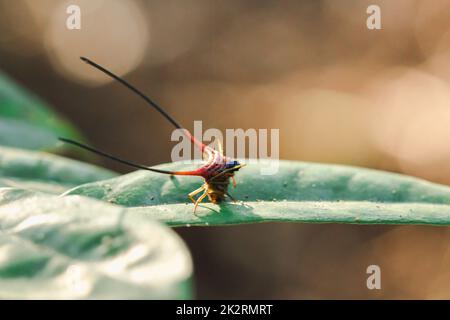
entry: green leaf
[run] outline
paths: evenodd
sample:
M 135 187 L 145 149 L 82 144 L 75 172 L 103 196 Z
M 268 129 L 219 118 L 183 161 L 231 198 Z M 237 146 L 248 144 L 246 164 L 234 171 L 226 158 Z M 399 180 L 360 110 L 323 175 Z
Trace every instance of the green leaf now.
M 63 145 L 58 144 L 57 137 L 62 136 L 68 137 L 76 139 L 80 139 L 80 135 L 73 126 L 59 116 L 44 102 L 24 89 L 20 88 L 14 81 L 4 74 L 0 72 L 0 145 L 17 147 L 26 149 L 39 150 L 43 149 L 52 150 Z
M 42 152 L 9 148 L 0 146 L 0 186 L 15 187 L 30 190 L 40 191 L 58 194 L 62 193 L 67 190 L 81 184 L 114 177 L 116 174 L 107 170 L 88 164 L 73 160 Z
M 193 204 L 186 198 L 189 192 L 201 186 L 202 180 L 197 177 L 178 177 L 174 180 L 164 175 L 150 172 L 138 171 L 109 180 L 96 182 L 77 187 L 66 193 L 83 195 L 133 208 L 133 212 L 160 220 L 172 226 L 191 225 L 212 225 L 277 221 L 286 221 L 320 223 L 400 224 L 417 224 L 450 225 L 450 188 L 415 178 L 397 174 L 347 166 L 318 164 L 286 161 L 279 161 L 279 171 L 274 175 L 261 175 L 261 168 L 266 167 L 267 163 L 253 164 L 247 165 L 236 174 L 238 185 L 234 191 L 230 186 L 230 192 L 241 202 L 235 203 L 229 202 L 218 205 L 205 202 L 198 208 L 197 216 L 193 214 Z M 182 165 L 176 163 L 160 167 L 170 169 L 181 169 Z
M 146 218 L 128 214 L 127 209 L 79 196 L 60 197 L 7 188 L 0 188 L 0 299 L 181 299 L 190 298 L 190 280 L 192 273 L 192 263 L 190 255 L 185 245 L 173 231 L 158 223 Z

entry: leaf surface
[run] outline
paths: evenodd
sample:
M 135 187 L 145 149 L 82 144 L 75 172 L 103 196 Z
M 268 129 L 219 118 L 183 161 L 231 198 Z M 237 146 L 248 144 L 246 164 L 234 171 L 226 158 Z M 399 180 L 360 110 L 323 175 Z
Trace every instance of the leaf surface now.
M 190 255 L 186 247 L 179 237 L 169 228 L 142 216 L 129 215 L 127 209 L 87 198 L 76 196 L 62 197 L 31 192 L 12 188 L 0 188 L 0 299 L 173 299 L 190 298 L 190 280 L 192 273 L 192 263 Z
M 42 152 L 10 148 L 0 146 L 0 186 L 13 187 L 37 191 L 59 194 L 78 185 L 109 178 L 116 176 L 113 172 L 85 163 L 62 157 Z
M 202 179 L 195 177 L 177 177 L 171 180 L 168 176 L 144 171 L 138 171 L 108 180 L 91 183 L 74 188 L 66 193 L 92 197 L 131 208 L 134 213 L 160 220 L 172 226 L 199 225 L 214 225 L 276 221 L 324 223 L 397 224 L 415 224 L 450 225 L 450 188 L 415 178 L 397 174 L 355 167 L 288 161 L 280 161 L 278 173 L 274 175 L 262 175 L 261 170 L 267 167 L 268 163 L 249 164 L 236 174 L 238 185 L 234 191 L 230 186 L 230 193 L 240 201 L 236 203 L 228 202 L 217 205 L 206 202 L 198 208 L 197 215 L 193 215 L 193 205 L 187 198 L 187 194 L 202 185 Z M 175 163 L 159 166 L 170 170 L 186 168 L 184 164 Z

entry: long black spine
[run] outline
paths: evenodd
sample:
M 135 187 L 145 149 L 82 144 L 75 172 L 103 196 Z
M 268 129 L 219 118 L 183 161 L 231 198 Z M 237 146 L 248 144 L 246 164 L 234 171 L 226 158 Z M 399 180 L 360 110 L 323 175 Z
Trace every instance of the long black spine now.
M 120 77 L 96 63 L 89 59 L 85 57 L 80 57 L 81 60 L 101 71 L 116 80 L 129 89 L 145 100 L 148 104 L 154 108 L 162 115 L 172 124 L 179 129 L 183 129 L 183 127 L 159 105 L 148 97 L 135 87 Z
M 162 115 L 172 124 L 179 129 L 183 129 L 183 127 L 160 106 L 155 102 L 148 97 L 135 87 L 120 77 L 96 63 L 89 59 L 85 57 L 80 57 L 82 61 L 83 61 L 99 70 L 109 76 L 116 80 L 146 101 L 147 103 L 155 109 Z M 64 138 L 59 138 L 59 140 L 66 143 L 71 144 L 94 153 L 118 162 L 135 168 L 166 174 L 173 174 L 172 171 L 161 170 L 148 167 L 125 160 L 92 147 L 88 146 L 76 141 Z
M 59 140 L 66 143 L 71 144 L 94 153 L 102 156 L 116 161 L 129 166 L 140 169 L 166 174 L 173 174 L 173 172 L 171 171 L 161 170 L 153 168 L 148 167 L 138 164 L 125 160 L 121 159 L 117 157 L 102 151 L 89 146 L 88 146 L 76 141 L 64 138 L 59 138 Z

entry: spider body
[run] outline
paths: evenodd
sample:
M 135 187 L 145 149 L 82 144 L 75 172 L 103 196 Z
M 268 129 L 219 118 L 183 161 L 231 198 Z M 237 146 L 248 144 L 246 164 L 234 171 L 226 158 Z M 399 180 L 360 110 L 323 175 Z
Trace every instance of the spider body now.
M 234 178 L 234 173 L 226 173 L 219 177 L 213 181 L 205 180 L 205 187 L 207 191 L 207 195 L 210 201 L 215 204 L 220 203 L 224 201 L 226 196 L 230 197 L 232 199 L 228 192 L 228 188 L 230 184 L 230 180 Z
M 194 214 L 198 205 L 199 205 L 207 196 L 212 203 L 217 204 L 223 202 L 227 196 L 234 201 L 234 198 L 229 194 L 228 190 L 231 180 L 235 188 L 236 184 L 234 177 L 235 172 L 244 166 L 237 161 L 223 155 L 223 150 L 219 141 L 219 150 L 215 150 L 210 147 L 200 143 L 200 147 L 203 152 L 207 157 L 207 161 L 204 165 L 197 169 L 192 171 L 183 171 L 173 172 L 174 175 L 190 175 L 199 176 L 204 179 L 204 184 L 199 188 L 190 193 L 188 196 L 194 203 Z M 195 144 L 199 143 L 194 137 L 191 137 Z M 193 197 L 202 192 L 204 192 L 196 199 Z

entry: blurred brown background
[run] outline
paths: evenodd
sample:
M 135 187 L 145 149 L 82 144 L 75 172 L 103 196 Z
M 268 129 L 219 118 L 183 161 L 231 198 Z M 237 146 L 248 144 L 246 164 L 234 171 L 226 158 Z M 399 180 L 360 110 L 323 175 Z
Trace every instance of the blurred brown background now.
M 295 1 L 207 0 L 94 0 L 74 1 L 38 0 L 20 1 L 0 0 L 0 68 L 46 100 L 81 129 L 92 143 L 106 150 L 149 165 L 170 161 L 170 125 L 129 92 L 79 61 L 80 54 L 87 56 L 123 75 L 163 105 L 189 129 L 195 120 L 204 120 L 204 128 L 280 128 L 280 158 L 355 165 L 399 172 L 450 185 L 450 1 L 398 0 L 394 1 L 328 0 Z M 177 229 L 192 251 L 196 268 L 197 298 L 450 298 L 450 229 L 442 227 L 374 226 L 286 224 L 262 224 L 230 227 Z M 382 290 L 368 290 L 366 269 L 369 264 L 379 264 L 382 274 Z M 366 9 L 371 3 L 381 6 L 382 30 L 368 30 Z M 81 6 L 81 30 L 67 30 L 66 9 L 71 3 Z M 104 160 L 103 165 L 121 172 L 128 172 L 127 168 Z

